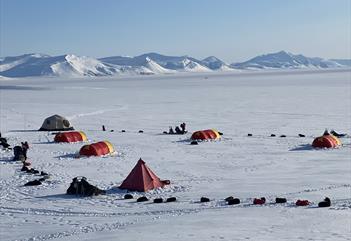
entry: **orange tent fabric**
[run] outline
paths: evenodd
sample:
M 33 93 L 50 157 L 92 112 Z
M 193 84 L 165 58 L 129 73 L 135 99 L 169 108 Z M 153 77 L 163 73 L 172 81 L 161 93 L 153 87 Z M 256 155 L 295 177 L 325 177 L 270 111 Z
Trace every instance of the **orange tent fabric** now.
M 160 178 L 155 175 L 152 171 L 145 163 L 142 159 L 139 159 L 139 160 L 135 166 L 127 177 L 120 186 L 119 188 L 123 189 L 127 189 L 131 191 L 138 191 L 143 192 L 157 188 L 162 188 L 167 184 L 166 181 L 161 181 Z
M 99 156 L 108 154 L 113 152 L 114 150 L 114 149 L 111 143 L 107 141 L 100 141 L 102 142 L 93 143 L 88 145 L 84 145 L 80 150 L 79 154 L 82 156 Z
M 336 137 L 332 135 L 325 135 L 315 138 L 312 144 L 313 147 L 316 148 L 334 148 L 340 146 L 341 144 L 340 140 Z
M 220 139 L 221 137 L 218 132 L 218 131 L 211 129 L 207 130 L 203 130 L 194 132 L 191 137 L 192 140 L 209 140 Z
M 60 133 L 56 134 L 55 138 L 54 139 L 55 142 L 68 142 L 66 143 L 77 142 L 86 141 L 87 139 L 87 138 L 84 132 L 76 131 L 72 131 L 74 132 L 68 132 Z

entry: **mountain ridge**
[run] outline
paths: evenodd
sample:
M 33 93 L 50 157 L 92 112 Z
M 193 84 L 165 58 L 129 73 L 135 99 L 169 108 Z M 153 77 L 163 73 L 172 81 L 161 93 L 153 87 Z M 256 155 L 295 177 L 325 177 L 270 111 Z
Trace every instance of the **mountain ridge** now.
M 125 74 L 129 75 L 170 74 L 181 72 L 202 72 L 225 71 L 237 71 L 271 69 L 321 69 L 332 68 L 351 67 L 351 59 L 333 59 L 329 60 L 318 57 L 307 57 L 301 54 L 294 54 L 284 51 L 265 54 L 254 57 L 244 62 L 228 64 L 214 56 L 210 56 L 201 60 L 186 55 L 178 56 L 169 56 L 153 52 L 147 53 L 133 57 L 119 56 L 113 56 L 101 58 L 96 58 L 85 56 L 78 56 L 73 54 L 69 54 L 54 56 L 38 53 L 34 53 L 0 58 L 0 76 L 7 77 L 59 76 L 77 77 L 88 76 L 92 77 L 99 76 L 109 76 Z

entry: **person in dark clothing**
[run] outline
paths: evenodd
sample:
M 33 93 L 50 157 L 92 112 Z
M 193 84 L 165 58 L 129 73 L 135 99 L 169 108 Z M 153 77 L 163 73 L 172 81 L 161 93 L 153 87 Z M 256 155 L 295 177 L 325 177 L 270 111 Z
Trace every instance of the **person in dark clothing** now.
M 330 135 L 327 128 L 326 130 L 325 128 L 324 134 L 323 132 L 323 136 L 328 135 Z
M 172 127 L 170 125 L 169 130 L 169 134 L 174 134 L 174 131 Z
M 14 153 L 14 157 L 13 160 L 16 161 L 23 161 L 25 160 L 25 156 L 23 152 L 23 150 L 21 146 L 15 146 L 13 149 Z
M 29 145 L 27 141 L 23 142 L 21 142 L 22 152 L 24 156 L 25 160 L 27 160 L 27 150 L 29 149 Z
M 187 132 L 186 131 L 185 128 L 186 130 L 186 124 L 183 122 L 180 126 L 183 133 Z
M 183 134 L 183 133 L 179 127 L 177 125 L 175 128 L 175 132 L 178 134 Z

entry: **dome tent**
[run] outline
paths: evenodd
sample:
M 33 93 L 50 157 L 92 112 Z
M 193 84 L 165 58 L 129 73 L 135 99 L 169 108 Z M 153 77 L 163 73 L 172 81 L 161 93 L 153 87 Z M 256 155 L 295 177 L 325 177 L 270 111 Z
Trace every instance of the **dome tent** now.
M 313 147 L 316 148 L 335 148 L 341 146 L 341 142 L 336 136 L 329 134 L 327 135 L 325 135 L 315 138 L 312 144 Z
M 39 131 L 59 131 L 74 130 L 69 121 L 65 118 L 59 115 L 55 114 L 55 115 L 49 117 L 45 119 Z
M 85 145 L 80 149 L 79 154 L 82 156 L 100 156 L 109 154 L 113 152 L 114 152 L 114 150 L 113 146 L 110 142 L 106 141 L 102 141 L 100 142 L 94 143 L 87 145 Z
M 191 137 L 191 140 L 211 140 L 220 139 L 221 137 L 221 136 L 218 131 L 217 131 L 213 129 L 208 129 L 210 130 L 203 130 L 194 132 Z
M 70 131 L 72 132 L 67 132 L 57 133 L 54 139 L 55 142 L 68 142 L 66 143 L 78 142 L 87 141 L 87 138 L 84 132 L 80 131 Z

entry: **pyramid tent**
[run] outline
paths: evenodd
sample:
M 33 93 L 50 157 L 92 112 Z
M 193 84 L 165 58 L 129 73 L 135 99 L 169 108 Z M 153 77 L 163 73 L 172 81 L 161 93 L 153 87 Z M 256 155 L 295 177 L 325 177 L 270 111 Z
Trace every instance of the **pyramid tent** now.
M 127 177 L 120 186 L 119 188 L 123 189 L 127 189 L 131 191 L 138 191 L 143 192 L 157 188 L 162 187 L 166 186 L 164 185 L 169 184 L 169 181 L 161 181 L 160 178 L 155 175 L 152 171 L 145 163 L 142 159 L 139 159 L 139 160 L 135 166 Z
M 39 131 L 61 131 L 72 130 L 74 129 L 71 125 L 69 121 L 65 118 L 59 115 L 54 115 L 45 119 Z

